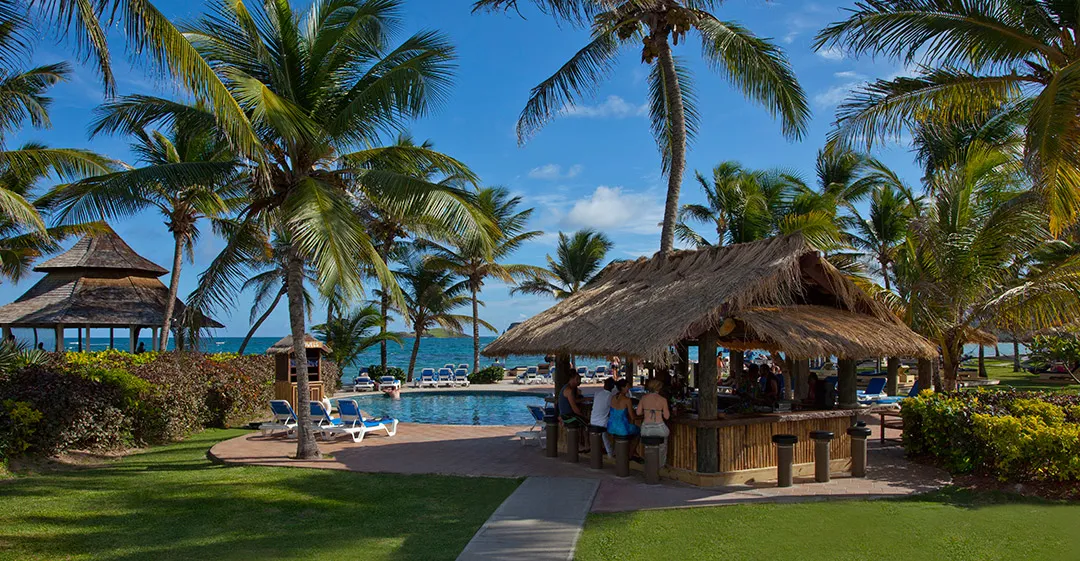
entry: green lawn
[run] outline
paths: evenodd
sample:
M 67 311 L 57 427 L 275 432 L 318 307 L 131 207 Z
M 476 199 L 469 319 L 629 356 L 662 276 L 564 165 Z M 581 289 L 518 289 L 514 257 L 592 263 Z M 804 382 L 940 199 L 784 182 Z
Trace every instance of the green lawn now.
M 1011 498 L 996 494 L 974 494 L 964 491 L 949 491 L 921 497 L 899 500 L 827 502 L 776 505 L 749 505 L 597 515 L 589 516 L 577 553 L 578 560 L 687 559 L 837 561 L 851 560 L 900 561 L 931 559 L 994 561 L 1080 559 L 1080 504 L 1062 504 Z
M 1012 361 L 988 358 L 985 360 L 988 378 L 1001 380 L 1001 384 L 996 388 L 1003 389 L 1014 388 L 1020 390 L 1040 390 L 1059 391 L 1063 390 L 1076 391 L 1080 390 L 1080 385 L 1066 385 L 1047 383 L 1039 381 L 1038 376 L 1025 371 L 1013 372 Z M 964 365 L 969 367 L 977 368 L 977 360 L 969 360 Z
M 208 431 L 179 444 L 151 449 L 104 467 L 64 471 L 0 481 L 0 559 L 99 559 L 103 560 L 170 559 L 318 559 L 322 561 L 398 559 L 454 559 L 485 520 L 519 483 L 515 480 L 426 476 L 380 475 L 291 468 L 227 467 L 211 464 L 204 455 L 213 442 L 240 435 L 242 431 Z

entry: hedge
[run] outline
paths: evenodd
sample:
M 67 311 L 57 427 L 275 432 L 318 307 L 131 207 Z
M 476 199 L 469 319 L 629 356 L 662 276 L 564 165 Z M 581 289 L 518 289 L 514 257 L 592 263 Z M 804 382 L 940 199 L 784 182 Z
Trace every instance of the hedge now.
M 471 384 L 492 384 L 501 382 L 506 372 L 502 366 L 492 365 L 468 375 L 468 379 Z
M 954 473 L 973 473 L 993 476 L 1006 481 L 1080 481 L 1080 396 L 1062 393 L 981 391 L 949 394 L 925 392 L 916 398 L 903 401 L 901 413 L 904 419 L 903 443 L 909 455 L 933 458 Z
M 272 397 L 273 358 L 265 356 L 214 355 L 191 353 L 147 353 L 136 355 L 111 350 L 94 353 L 69 353 L 53 355 L 46 364 L 31 366 L 0 376 L 0 457 L 20 455 L 53 455 L 71 449 L 106 451 L 175 441 L 205 428 L 231 426 L 266 416 L 267 404 Z M 324 364 L 323 377 L 328 394 L 339 388 L 339 371 L 333 363 Z

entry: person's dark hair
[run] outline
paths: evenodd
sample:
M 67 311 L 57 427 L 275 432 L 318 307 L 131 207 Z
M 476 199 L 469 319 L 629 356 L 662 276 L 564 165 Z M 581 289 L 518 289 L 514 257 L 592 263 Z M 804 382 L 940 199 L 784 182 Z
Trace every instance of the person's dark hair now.
M 615 382 L 615 387 L 620 394 L 628 385 L 628 380 L 624 379 L 620 379 Z
M 614 388 L 616 383 L 614 379 L 612 378 L 607 378 L 604 382 L 603 386 L 605 390 L 610 391 Z

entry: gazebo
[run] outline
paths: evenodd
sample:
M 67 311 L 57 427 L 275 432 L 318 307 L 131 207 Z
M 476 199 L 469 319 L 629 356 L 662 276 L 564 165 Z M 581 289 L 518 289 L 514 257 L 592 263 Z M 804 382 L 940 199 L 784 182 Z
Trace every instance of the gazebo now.
M 64 351 L 64 329 L 75 328 L 79 330 L 79 349 L 89 349 L 90 328 L 109 328 L 112 347 L 114 328 L 129 329 L 129 350 L 135 351 L 139 330 L 149 327 L 153 334 L 153 348 L 157 346 L 158 332 L 163 322 L 169 289 L 158 279 L 169 271 L 136 254 L 111 228 L 102 232 L 86 235 L 67 251 L 35 267 L 35 271 L 47 273 L 44 277 L 15 301 L 0 308 L 0 323 L 5 338 L 10 336 L 12 328 L 53 329 L 56 335 L 56 352 Z M 185 305 L 177 298 L 174 309 L 174 320 L 182 317 Z M 220 323 L 204 317 L 203 327 L 223 327 Z
M 838 392 L 841 409 L 857 407 L 856 359 L 886 356 L 921 358 L 937 357 L 937 347 L 905 326 L 896 316 L 828 262 L 800 233 L 745 244 L 667 253 L 609 265 L 593 284 L 500 336 L 483 350 L 484 355 L 557 354 L 556 388 L 569 377 L 570 355 L 619 356 L 673 367 L 684 378 L 689 371 L 688 348 L 697 345 L 699 360 L 696 381 L 699 392 L 697 417 L 673 432 L 668 464 L 700 473 L 751 470 L 770 457 L 767 431 L 782 429 L 765 427 L 754 443 L 741 431 L 736 451 L 723 428 L 746 429 L 747 422 L 718 421 L 716 352 L 720 346 L 731 351 L 732 368 L 742 369 L 743 350 L 757 349 L 783 353 L 787 367 L 784 372 L 787 392 L 805 392 L 810 358 L 835 356 L 840 360 Z M 807 421 L 799 425 L 783 425 L 787 431 L 834 430 L 850 420 L 852 413 L 840 411 L 815 416 L 756 419 L 753 425 Z M 735 481 L 731 477 L 711 483 Z

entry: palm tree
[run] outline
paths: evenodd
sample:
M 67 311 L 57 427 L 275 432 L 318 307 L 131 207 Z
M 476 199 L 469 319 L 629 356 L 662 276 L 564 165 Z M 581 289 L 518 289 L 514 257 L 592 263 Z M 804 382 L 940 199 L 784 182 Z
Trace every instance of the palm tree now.
M 479 370 L 480 349 L 479 334 L 479 295 L 487 278 L 492 277 L 508 283 L 514 283 L 522 279 L 544 277 L 546 270 L 530 265 L 500 263 L 526 242 L 541 235 L 541 231 L 524 231 L 533 209 L 517 210 L 521 203 L 521 197 L 512 197 L 504 187 L 490 187 L 479 190 L 475 198 L 477 207 L 485 213 L 499 229 L 500 233 L 491 246 L 482 239 L 474 237 L 470 239 L 453 239 L 451 245 L 429 244 L 435 252 L 429 266 L 445 269 L 465 278 L 468 285 L 472 307 L 473 373 Z
M 845 48 L 854 55 L 884 55 L 908 61 L 921 60 L 916 75 L 876 81 L 858 90 L 840 108 L 835 139 L 848 144 L 861 140 L 870 146 L 922 121 L 946 122 L 951 125 L 980 120 L 1009 107 L 1024 106 L 1025 164 L 1049 212 L 1051 232 L 1059 234 L 1080 215 L 1080 123 L 1076 118 L 1080 102 L 1080 85 L 1071 80 L 1071 71 L 1080 60 L 1074 39 L 1080 32 L 1080 1 L 1034 2 L 1023 0 L 1003 0 L 991 2 L 955 2 L 948 0 L 912 0 L 900 2 L 858 2 L 846 19 L 829 25 L 816 36 L 815 48 Z
M 239 204 L 235 195 L 238 163 L 230 147 L 216 132 L 187 121 L 179 120 L 166 132 L 132 127 L 127 131 L 136 138 L 130 147 L 143 166 L 87 178 L 74 183 L 58 186 L 47 195 L 57 210 L 55 218 L 59 223 L 79 223 L 99 219 L 117 219 L 135 215 L 149 208 L 155 209 L 162 215 L 173 238 L 173 255 L 168 297 L 158 347 L 166 350 L 171 329 L 184 255 L 193 262 L 194 248 L 200 233 L 199 221 L 220 217 Z M 115 106 L 105 105 L 101 110 L 101 121 L 112 120 Z
M 872 193 L 868 218 L 864 218 L 857 214 L 851 224 L 853 227 L 848 232 L 848 238 L 855 248 L 866 252 L 877 263 L 886 291 L 890 291 L 890 267 L 896 258 L 896 253 L 906 238 L 908 222 L 912 219 L 911 205 L 900 192 L 888 185 L 883 185 Z
M 401 339 L 397 334 L 384 332 L 369 334 L 371 330 L 381 328 L 384 322 L 383 317 L 376 306 L 368 304 L 351 311 L 342 316 L 335 317 L 326 323 L 314 327 L 315 330 L 331 349 L 329 357 L 343 369 L 354 366 L 365 349 L 387 340 L 401 344 Z
M 467 168 L 452 158 L 422 147 L 382 146 L 381 137 L 386 131 L 400 130 L 406 120 L 426 115 L 445 95 L 453 69 L 453 48 L 437 32 L 421 32 L 394 44 L 392 32 L 399 27 L 399 0 L 316 0 L 305 15 L 296 14 L 287 2 L 266 3 L 252 10 L 241 1 L 217 5 L 211 13 L 184 27 L 185 35 L 252 122 L 264 159 L 248 158 L 252 171 L 244 176 L 242 185 L 250 201 L 240 213 L 241 221 L 255 224 L 250 229 L 265 231 L 269 224 L 282 224 L 289 234 L 286 282 L 291 334 L 296 356 L 304 355 L 304 274 L 309 266 L 314 272 L 322 295 L 338 290 L 351 299 L 362 297 L 364 275 L 373 274 L 398 302 L 402 300 L 395 281 L 356 214 L 356 199 L 375 189 L 394 195 L 403 206 L 421 196 L 438 197 L 433 218 L 453 224 L 458 233 L 492 234 L 489 224 L 467 204 L 467 193 L 438 186 L 401 173 L 370 168 L 371 161 L 394 157 L 476 181 Z M 119 101 L 131 121 L 148 123 L 168 119 L 195 120 L 211 127 L 216 119 L 208 112 L 196 112 L 170 101 L 143 96 Z M 241 240 L 221 254 L 211 266 L 209 282 L 234 287 L 239 283 L 219 277 L 242 275 L 248 241 Z M 298 458 L 319 457 L 319 450 L 309 426 L 307 376 L 298 376 Z
M 463 331 L 463 323 L 472 320 L 469 316 L 454 314 L 453 311 L 469 302 L 467 281 L 458 279 L 454 273 L 433 266 L 423 258 L 415 257 L 395 273 L 403 283 L 404 307 L 409 319 L 410 326 L 414 332 L 414 341 L 407 372 L 407 383 L 412 381 L 421 339 L 428 329 L 438 326 L 457 332 Z M 483 320 L 478 320 L 488 328 L 495 330 Z
M 797 139 L 804 134 L 810 115 L 805 95 L 781 49 L 770 41 L 756 36 L 736 22 L 720 20 L 709 12 L 721 4 L 719 0 L 532 0 L 538 7 L 558 20 L 578 25 L 591 25 L 591 41 L 548 78 L 533 89 L 517 125 L 519 142 L 524 142 L 552 118 L 597 88 L 598 84 L 612 73 L 622 47 L 640 43 L 642 62 L 650 66 L 648 89 L 651 127 L 662 156 L 662 170 L 668 174 L 668 188 L 661 238 L 661 251 L 673 250 L 687 143 L 693 139 L 698 123 L 698 111 L 689 68 L 673 52 L 672 45 L 677 46 L 691 31 L 701 37 L 702 57 L 746 96 L 781 118 L 784 136 Z M 517 0 L 476 0 L 473 11 L 517 9 Z
M 552 296 L 558 299 L 565 299 L 596 279 L 601 271 L 606 256 L 613 246 L 609 238 L 602 233 L 589 229 L 582 229 L 568 236 L 560 231 L 555 259 L 547 255 L 548 269 L 546 275 L 538 275 L 512 288 L 511 294 L 521 293 Z

